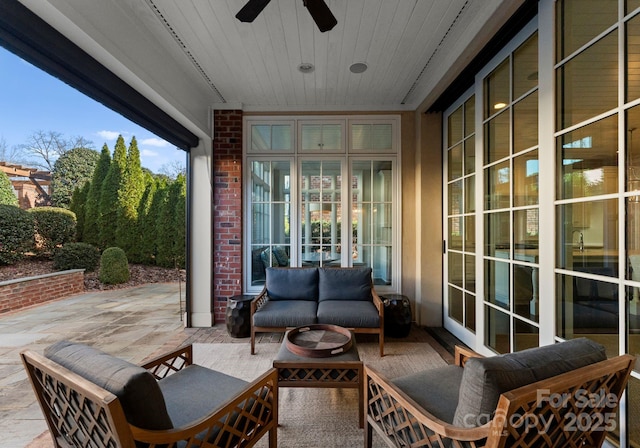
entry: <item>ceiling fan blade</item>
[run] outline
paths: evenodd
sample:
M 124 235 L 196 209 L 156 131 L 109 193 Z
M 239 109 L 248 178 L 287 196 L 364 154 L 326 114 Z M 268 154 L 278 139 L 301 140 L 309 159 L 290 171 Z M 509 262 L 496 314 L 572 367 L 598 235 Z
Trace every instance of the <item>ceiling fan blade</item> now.
M 262 11 L 271 0 L 249 0 L 241 10 L 237 13 L 235 17 L 242 22 L 253 22 L 254 20 Z
M 304 5 L 307 9 L 321 32 L 325 32 L 332 29 L 337 24 L 337 20 L 327 5 L 324 0 L 303 0 Z

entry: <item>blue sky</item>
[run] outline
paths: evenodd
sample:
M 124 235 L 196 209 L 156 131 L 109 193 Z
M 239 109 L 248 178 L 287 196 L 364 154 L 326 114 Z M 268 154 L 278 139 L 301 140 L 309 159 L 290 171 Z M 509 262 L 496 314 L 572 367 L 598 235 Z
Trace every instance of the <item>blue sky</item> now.
M 0 46 L 0 140 L 4 140 L 8 149 L 24 143 L 36 131 L 57 132 L 67 139 L 81 136 L 93 143 L 93 148 L 99 151 L 105 142 L 112 154 L 117 136 L 121 133 L 127 146 L 134 135 L 140 148 L 142 166 L 156 173 L 160 172 L 163 166 L 177 162 L 184 166 L 186 153 L 141 127 L 36 67 L 28 63 Z

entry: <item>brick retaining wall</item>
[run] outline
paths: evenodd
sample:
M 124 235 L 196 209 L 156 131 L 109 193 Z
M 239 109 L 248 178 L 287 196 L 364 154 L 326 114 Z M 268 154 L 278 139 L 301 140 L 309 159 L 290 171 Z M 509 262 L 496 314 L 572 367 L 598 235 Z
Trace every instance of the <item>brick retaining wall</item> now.
M 48 274 L 0 282 L 0 314 L 17 310 L 22 308 L 84 292 L 84 269 L 75 269 Z

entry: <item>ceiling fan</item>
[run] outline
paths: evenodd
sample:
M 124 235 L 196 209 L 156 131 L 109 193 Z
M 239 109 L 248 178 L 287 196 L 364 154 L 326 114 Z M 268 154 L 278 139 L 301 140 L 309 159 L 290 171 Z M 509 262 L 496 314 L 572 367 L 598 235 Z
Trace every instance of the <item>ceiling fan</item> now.
M 321 32 L 325 32 L 332 29 L 337 24 L 337 20 L 330 10 L 324 0 L 302 0 L 304 5 L 307 9 Z M 271 0 L 249 0 L 241 10 L 237 13 L 236 18 L 243 22 L 252 22 L 261 12 Z

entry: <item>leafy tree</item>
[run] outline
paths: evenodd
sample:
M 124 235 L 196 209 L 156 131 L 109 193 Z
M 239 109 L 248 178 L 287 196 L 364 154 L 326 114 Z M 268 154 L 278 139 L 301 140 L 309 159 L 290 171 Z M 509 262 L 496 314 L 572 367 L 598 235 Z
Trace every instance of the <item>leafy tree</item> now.
M 118 193 L 120 189 L 123 174 L 126 167 L 126 156 L 127 151 L 123 137 L 120 135 L 116 142 L 112 159 L 109 169 L 102 185 L 99 206 L 99 231 L 100 239 L 98 247 L 106 247 L 115 246 L 117 219 Z
M 10 180 L 6 174 L 2 171 L 0 171 L 0 204 L 18 206 L 18 200 L 16 194 L 15 194 Z
M 163 267 L 172 267 L 175 265 L 174 256 L 174 244 L 175 234 L 174 221 L 173 217 L 180 190 L 180 186 L 174 181 L 166 187 L 165 200 L 159 206 L 156 224 L 157 233 L 156 238 L 157 255 L 156 256 L 156 264 Z
M 104 144 L 92 176 L 85 206 L 84 227 L 82 233 L 82 241 L 98 247 L 100 240 L 100 232 L 99 228 L 100 216 L 100 199 L 102 186 L 110 167 L 111 161 L 111 155 L 106 144 Z
M 174 183 L 177 196 L 173 216 L 174 240 L 173 255 L 176 265 L 181 268 L 185 268 L 186 258 L 186 177 L 180 173 Z
M 160 213 L 159 219 L 162 227 L 158 227 L 158 264 L 167 267 L 184 267 L 186 256 L 186 230 L 185 226 L 186 210 L 186 180 L 184 175 L 178 175 L 175 181 L 168 186 L 167 199 Z
M 138 207 L 138 212 L 137 233 L 140 238 L 138 241 L 136 254 L 134 254 L 137 258 L 131 262 L 137 262 L 145 264 L 152 264 L 154 254 L 153 249 L 155 242 L 155 219 L 149 227 L 148 217 L 150 213 L 157 186 L 156 182 L 151 173 L 143 170 L 144 174 L 145 189 Z M 151 245 L 147 244 L 151 228 L 153 231 L 153 239 Z
M 140 161 L 140 155 L 135 136 L 131 141 L 128 149 L 125 168 L 118 193 L 116 245 L 125 251 L 129 260 L 136 261 L 140 258 L 138 227 L 138 208 L 145 189 L 144 177 Z
M 142 238 L 141 243 L 141 259 L 143 263 L 155 264 L 158 250 L 157 246 L 158 234 L 158 219 L 166 201 L 168 190 L 168 185 L 165 178 L 154 178 L 152 177 L 145 192 L 145 197 L 141 202 L 141 207 L 145 207 L 145 213 L 140 215 L 141 221 L 141 232 Z
M 82 188 L 77 188 L 74 190 L 69 208 L 77 217 L 76 240 L 81 241 L 83 240 L 84 225 L 85 217 L 85 210 L 88 193 L 90 189 L 90 182 L 86 182 Z
M 54 165 L 52 173 L 52 199 L 55 206 L 65 208 L 69 208 L 71 201 L 72 194 L 76 188 L 81 188 L 91 179 L 99 158 L 99 153 L 91 149 L 83 148 L 75 148 L 66 152 L 57 159 Z

